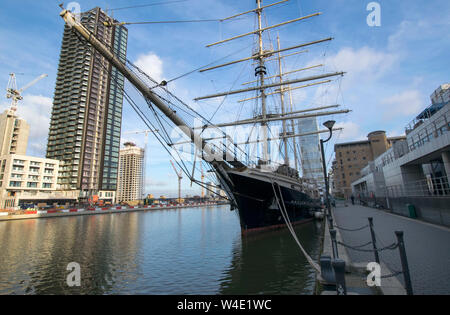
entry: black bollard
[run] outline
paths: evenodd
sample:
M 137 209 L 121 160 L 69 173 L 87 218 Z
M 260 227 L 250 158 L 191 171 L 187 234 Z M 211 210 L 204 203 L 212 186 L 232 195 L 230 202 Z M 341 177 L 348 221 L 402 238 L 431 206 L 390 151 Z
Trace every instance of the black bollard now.
M 332 266 L 334 270 L 336 282 L 336 289 L 337 295 L 347 295 L 346 285 L 345 280 L 345 261 L 341 259 L 336 259 L 332 261 Z
M 335 258 L 335 259 L 339 257 L 338 255 L 337 242 L 336 237 L 336 233 L 337 233 L 335 229 L 331 229 L 330 232 L 331 240 L 332 242 L 333 258 Z
M 380 261 L 378 252 L 376 244 L 376 240 L 374 231 L 373 226 L 373 219 L 374 218 L 370 217 L 367 219 L 369 220 L 369 224 L 371 235 L 373 248 L 374 252 L 375 260 L 379 265 L 380 263 Z
M 412 286 L 409 269 L 404 242 L 403 235 L 403 231 L 395 231 L 395 233 L 397 237 L 400 256 L 402 266 L 403 276 L 404 274 L 405 288 L 408 296 L 409 295 L 413 295 L 413 291 Z

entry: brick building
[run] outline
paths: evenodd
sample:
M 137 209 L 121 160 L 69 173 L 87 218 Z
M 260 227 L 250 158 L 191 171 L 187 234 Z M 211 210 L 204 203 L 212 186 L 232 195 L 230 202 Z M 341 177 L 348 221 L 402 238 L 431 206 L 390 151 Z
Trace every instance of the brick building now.
M 368 134 L 368 140 L 335 144 L 335 160 L 332 167 L 333 177 L 332 193 L 338 196 L 342 196 L 347 198 L 351 196 L 352 192 L 351 183 L 361 176 L 361 170 L 367 165 L 369 161 L 373 161 L 377 157 L 388 150 L 396 141 L 405 139 L 405 137 L 392 137 L 388 138 L 385 131 L 376 131 Z

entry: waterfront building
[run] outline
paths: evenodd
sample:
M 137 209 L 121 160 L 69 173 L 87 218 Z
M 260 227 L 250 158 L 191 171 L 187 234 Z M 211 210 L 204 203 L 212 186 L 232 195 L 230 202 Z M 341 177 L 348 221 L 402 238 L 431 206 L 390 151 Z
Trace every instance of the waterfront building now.
M 124 144 L 124 148 L 120 150 L 119 159 L 119 170 L 117 196 L 117 202 L 126 202 L 139 200 L 143 198 L 143 191 L 144 189 L 142 180 L 144 175 L 144 149 L 137 147 L 134 143 L 128 142 Z
M 306 136 L 298 137 L 299 141 L 301 157 L 302 174 L 302 178 L 315 185 L 321 196 L 325 190 L 325 182 L 323 174 L 323 170 L 319 134 L 312 134 Z M 311 118 L 303 119 L 298 120 L 299 134 L 312 133 L 318 131 L 317 119 L 315 117 Z M 319 198 L 319 195 L 314 197 Z
M 23 119 L 19 118 L 16 114 L 16 112 L 10 109 L 6 109 L 0 116 L 0 156 L 11 154 L 16 154 L 25 155 L 26 153 L 29 134 L 29 126 L 27 122 Z
M 13 209 L 28 204 L 32 204 L 36 205 L 39 203 L 50 204 L 77 200 L 75 196 L 56 192 L 57 184 L 57 177 L 59 169 L 59 161 L 57 160 L 14 154 L 0 155 L 0 208 L 5 209 Z
M 55 159 L 61 161 L 61 167 L 58 178 L 58 184 L 62 190 L 79 192 L 80 200 L 86 200 L 91 196 L 96 195 L 104 201 L 114 202 L 117 183 L 123 97 L 124 77 L 104 58 L 76 35 L 69 26 L 65 25 L 63 36 L 56 82 L 47 148 L 47 158 Z M 99 7 L 81 14 L 81 21 L 96 37 L 107 45 L 124 62 L 126 61 L 127 29 L 122 26 L 106 26 L 104 22 L 111 22 L 112 18 L 107 15 Z
M 425 109 L 405 128 L 406 136 L 402 141 L 398 141 L 384 153 L 379 156 L 361 171 L 361 176 L 352 182 L 353 193 L 365 201 L 380 204 L 387 208 L 406 213 L 408 204 L 414 205 L 421 217 L 435 223 L 444 224 L 450 224 L 450 217 L 448 213 L 448 205 L 450 201 L 450 188 L 448 178 L 450 174 L 450 100 L 445 103 L 434 103 Z
M 334 194 L 348 198 L 352 193 L 351 183 L 361 176 L 361 170 L 377 157 L 384 153 L 396 142 L 405 139 L 405 136 L 397 137 L 392 137 L 388 138 L 385 131 L 376 131 L 368 134 L 368 140 L 357 141 L 353 142 L 341 143 L 335 145 L 335 156 L 336 162 L 332 164 Z
M 443 84 L 437 88 L 430 97 L 432 102 L 432 104 L 444 104 L 450 102 L 450 84 Z

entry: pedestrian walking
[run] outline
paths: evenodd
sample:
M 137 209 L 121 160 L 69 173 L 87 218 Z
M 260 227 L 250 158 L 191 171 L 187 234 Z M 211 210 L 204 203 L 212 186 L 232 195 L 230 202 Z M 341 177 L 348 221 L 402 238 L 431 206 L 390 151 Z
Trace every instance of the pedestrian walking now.
M 352 193 L 351 197 L 352 205 L 356 204 L 354 202 L 355 197 L 354 197 Z

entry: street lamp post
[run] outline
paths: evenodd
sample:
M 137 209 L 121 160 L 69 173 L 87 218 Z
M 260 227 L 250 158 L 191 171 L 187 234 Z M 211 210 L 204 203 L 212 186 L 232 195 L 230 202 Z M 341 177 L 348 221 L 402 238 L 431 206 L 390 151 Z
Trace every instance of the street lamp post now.
M 329 197 L 329 186 L 327 172 L 326 167 L 326 163 L 324 150 L 324 146 L 323 144 L 327 142 L 331 139 L 332 135 L 332 129 L 335 123 L 335 121 L 329 120 L 331 121 L 326 121 L 323 125 L 327 128 L 329 129 L 330 133 L 328 139 L 324 140 L 320 139 L 321 150 L 322 158 L 323 169 L 325 184 L 325 194 L 327 210 L 327 214 L 325 215 L 330 216 L 331 214 L 331 209 Z

